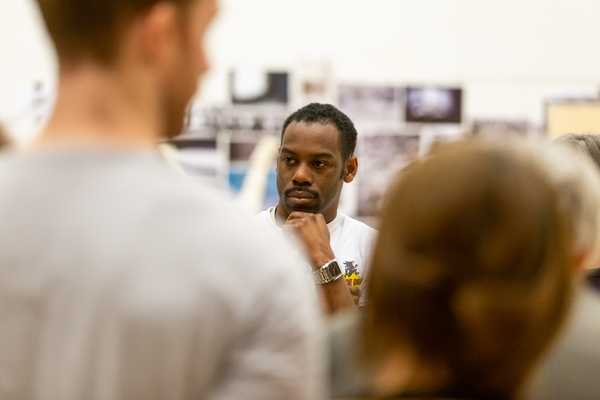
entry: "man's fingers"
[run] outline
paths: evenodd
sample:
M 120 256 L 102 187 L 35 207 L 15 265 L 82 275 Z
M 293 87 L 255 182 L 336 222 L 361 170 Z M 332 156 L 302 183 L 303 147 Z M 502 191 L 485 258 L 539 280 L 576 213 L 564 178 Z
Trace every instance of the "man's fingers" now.
M 355 305 L 358 305 L 362 294 L 359 288 L 351 286 L 348 286 L 349 290 L 351 294 L 352 299 Z
M 349 285 L 348 287 L 352 296 L 356 296 L 360 298 L 363 295 L 358 287 L 351 286 Z
M 297 211 L 292 211 L 294 212 L 290 213 L 286 221 L 289 222 L 295 220 L 307 219 L 309 220 L 321 222 L 325 222 L 325 220 L 322 214 L 318 213 L 315 214 Z
M 305 218 L 310 216 L 314 214 L 312 214 L 298 211 L 292 211 L 294 212 L 290 213 L 286 221 L 291 221 L 293 220 Z

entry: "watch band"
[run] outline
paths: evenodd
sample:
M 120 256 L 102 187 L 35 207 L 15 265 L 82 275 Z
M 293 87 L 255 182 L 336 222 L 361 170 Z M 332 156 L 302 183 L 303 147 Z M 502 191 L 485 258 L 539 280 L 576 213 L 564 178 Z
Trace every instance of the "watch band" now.
M 326 263 L 320 268 L 312 272 L 313 278 L 316 284 L 324 284 L 332 282 L 344 275 L 339 266 L 337 259 L 334 258 Z

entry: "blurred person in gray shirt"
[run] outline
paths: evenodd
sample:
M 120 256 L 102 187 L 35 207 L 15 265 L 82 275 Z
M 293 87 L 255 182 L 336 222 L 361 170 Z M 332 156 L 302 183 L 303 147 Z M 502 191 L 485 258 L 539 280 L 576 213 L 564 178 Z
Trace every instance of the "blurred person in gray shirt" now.
M 216 11 L 215 0 L 38 0 L 49 32 L 55 43 L 59 61 L 59 84 L 54 112 L 41 136 L 26 153 L 5 155 L 0 162 L 0 398 L 5 399 L 312 399 L 321 397 L 322 355 L 318 334 L 320 317 L 300 269 L 267 232 L 260 233 L 218 193 L 188 182 L 164 165 L 155 150 L 158 139 L 181 132 L 184 110 L 207 66 L 201 41 Z

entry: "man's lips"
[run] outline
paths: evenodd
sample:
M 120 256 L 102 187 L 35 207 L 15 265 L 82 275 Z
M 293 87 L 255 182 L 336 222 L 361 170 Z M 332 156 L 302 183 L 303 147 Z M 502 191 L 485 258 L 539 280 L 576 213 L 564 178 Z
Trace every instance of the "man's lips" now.
M 310 199 L 316 197 L 312 194 L 304 191 L 293 191 L 288 194 L 288 197 L 299 198 L 305 198 Z
M 288 197 L 289 201 L 297 205 L 303 205 L 308 203 L 318 197 L 318 193 L 311 190 L 300 190 L 293 188 L 286 190 L 285 193 L 286 197 Z

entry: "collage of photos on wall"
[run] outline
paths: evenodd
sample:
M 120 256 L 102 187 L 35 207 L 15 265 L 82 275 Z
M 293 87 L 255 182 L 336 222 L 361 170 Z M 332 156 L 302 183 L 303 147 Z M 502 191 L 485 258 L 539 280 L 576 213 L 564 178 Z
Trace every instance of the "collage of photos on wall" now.
M 350 117 L 359 132 L 356 154 L 359 158 L 359 172 L 355 181 L 356 188 L 348 194 L 357 197 L 348 203 L 353 205 L 346 212 L 360 218 L 368 219 L 376 214 L 387 186 L 394 174 L 420 155 L 424 155 L 438 142 L 455 140 L 466 135 L 494 136 L 503 135 L 529 135 L 534 130 L 528 120 L 477 119 L 465 121 L 464 103 L 465 93 L 462 88 L 439 85 L 374 85 L 342 84 L 332 87 L 330 74 L 317 69 L 318 73 L 313 73 L 298 86 L 294 100 L 291 95 L 292 74 L 280 71 L 240 70 L 232 71 L 229 75 L 230 102 L 224 105 L 190 104 L 186 119 L 186 128 L 183 134 L 170 142 L 177 148 L 178 160 L 186 172 L 193 177 L 230 190 L 233 197 L 241 189 L 248 172 L 253 167 L 253 151 L 264 136 L 273 136 L 279 140 L 285 119 L 296 109 L 312 101 L 331 102 Z M 275 157 L 269 170 L 264 195 L 263 208 L 275 205 L 278 199 L 276 186 Z

